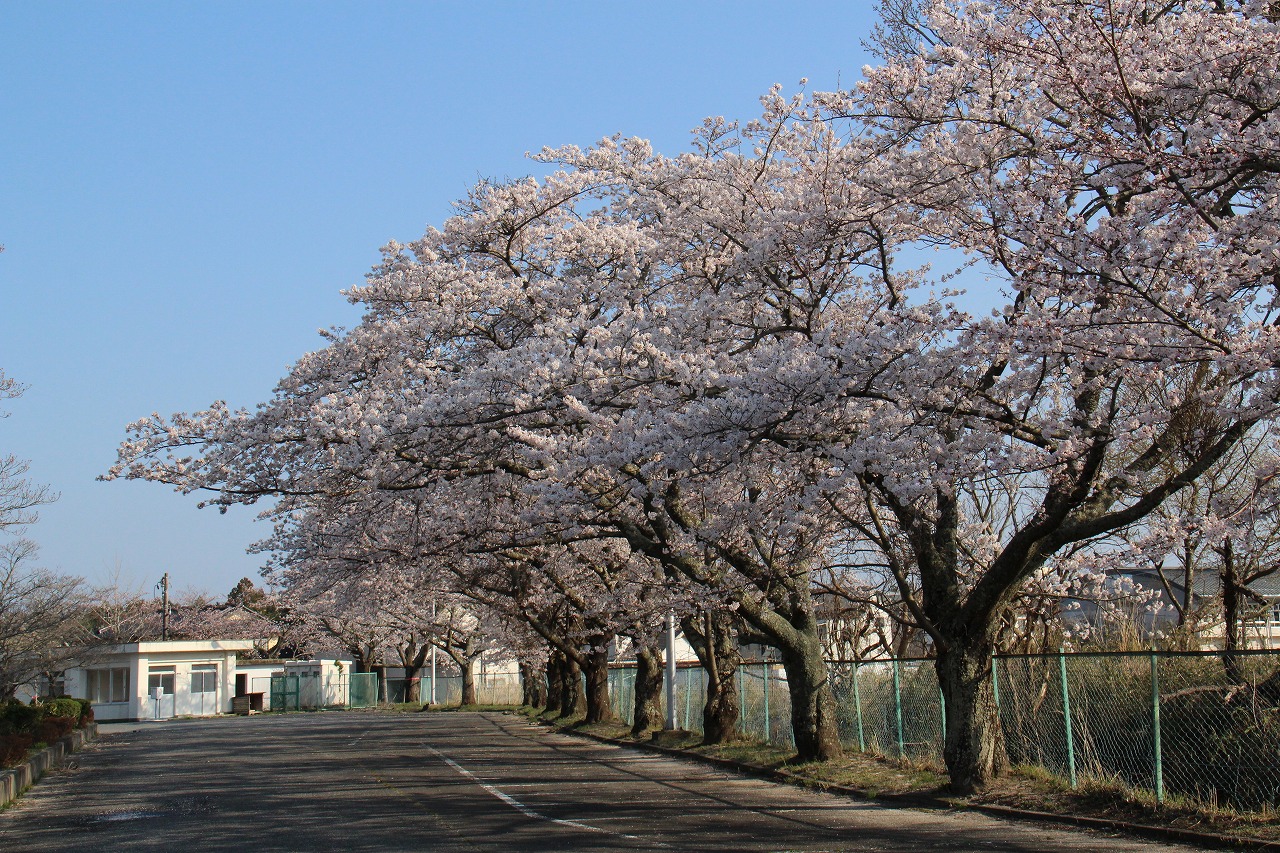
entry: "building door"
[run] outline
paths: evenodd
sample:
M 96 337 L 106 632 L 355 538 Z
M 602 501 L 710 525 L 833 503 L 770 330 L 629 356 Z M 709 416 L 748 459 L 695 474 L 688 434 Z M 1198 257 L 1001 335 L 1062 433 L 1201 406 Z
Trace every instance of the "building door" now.
M 152 716 L 159 719 L 167 719 L 175 716 L 175 697 L 176 675 L 175 666 L 150 666 L 148 672 L 148 687 L 147 698 Z
M 193 713 L 197 715 L 210 715 L 218 713 L 217 686 L 218 676 L 216 664 L 196 664 L 191 667 L 191 695 L 190 699 Z

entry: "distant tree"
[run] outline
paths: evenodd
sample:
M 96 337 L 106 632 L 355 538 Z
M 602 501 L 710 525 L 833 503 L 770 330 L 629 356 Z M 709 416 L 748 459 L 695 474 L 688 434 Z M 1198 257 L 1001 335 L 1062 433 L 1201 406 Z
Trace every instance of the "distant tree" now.
M 258 588 L 250 578 L 244 577 L 233 587 L 227 597 L 226 602 L 227 606 L 241 606 L 251 609 L 256 609 L 267 602 L 268 596 L 266 592 Z
M 64 670 L 82 651 L 86 640 L 77 619 L 83 600 L 83 582 L 78 578 L 61 575 L 33 565 L 39 549 L 31 540 L 16 538 L 0 543 L 0 701 L 11 698 L 19 686 L 32 682 L 39 674 Z
M 36 507 L 56 500 L 57 496 L 45 486 L 33 484 L 26 477 L 30 464 L 10 454 L 0 456 L 0 533 L 34 524 L 38 519 Z M 0 368 L 0 401 L 19 397 L 26 390 Z M 8 413 L 0 408 L 0 418 L 8 417 Z
M 53 573 L 34 564 L 39 552 L 36 543 L 22 535 L 23 529 L 39 520 L 35 508 L 57 498 L 47 487 L 32 484 L 26 477 L 29 464 L 11 455 L 0 456 L 0 700 L 11 698 L 18 686 L 30 682 L 39 674 L 62 669 L 84 640 L 76 617 L 82 596 L 82 579 Z M 18 397 L 24 389 L 0 369 L 0 400 Z M 0 418 L 8 414 L 0 409 Z

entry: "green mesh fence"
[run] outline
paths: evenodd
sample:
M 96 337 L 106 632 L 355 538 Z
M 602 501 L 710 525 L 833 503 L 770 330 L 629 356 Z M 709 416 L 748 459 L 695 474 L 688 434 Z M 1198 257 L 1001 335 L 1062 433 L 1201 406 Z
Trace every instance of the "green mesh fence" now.
M 373 707 L 378 704 L 378 678 L 377 673 L 353 673 L 349 675 L 348 707 L 354 708 Z
M 277 712 L 301 710 L 299 677 L 295 675 L 286 675 L 284 676 L 272 676 L 270 680 L 270 710 Z
M 1115 782 L 1153 793 L 1161 801 L 1171 797 L 1247 811 L 1280 807 L 1280 651 L 1239 653 L 1228 663 L 1221 653 L 1109 653 L 998 657 L 994 663 L 995 695 L 1010 764 L 1043 768 L 1075 785 L 1089 779 Z M 829 677 L 836 704 L 839 733 L 846 747 L 942 768 L 945 725 L 942 697 L 932 660 L 829 662 Z M 737 676 L 743 733 L 780 746 L 792 744 L 789 695 L 784 672 L 776 663 L 743 664 Z M 701 668 L 681 668 L 677 673 L 676 719 L 683 729 L 700 732 L 706 678 Z M 634 668 L 620 667 L 611 670 L 611 695 L 616 715 L 631 723 L 634 698 Z
M 473 679 L 477 703 L 483 705 L 519 705 L 523 698 L 522 684 L 518 673 L 476 673 Z M 385 699 L 391 703 L 418 702 L 426 704 L 432 700 L 432 677 L 428 674 L 412 680 L 389 678 L 385 680 Z M 459 675 L 438 675 L 436 679 L 435 704 L 447 707 L 460 706 L 463 695 L 463 677 Z

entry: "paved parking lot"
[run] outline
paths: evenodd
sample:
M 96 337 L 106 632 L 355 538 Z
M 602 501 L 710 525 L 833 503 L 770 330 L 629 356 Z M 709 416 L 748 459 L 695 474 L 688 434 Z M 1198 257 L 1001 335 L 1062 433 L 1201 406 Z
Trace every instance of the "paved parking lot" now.
M 612 851 L 616 850 L 739 851 L 1146 851 L 1191 849 L 963 814 L 893 809 L 729 774 L 697 764 L 552 733 L 519 718 L 500 714 L 331 712 L 119 726 L 77 756 L 72 766 L 47 778 L 0 818 L 0 851 L 329 851 Z

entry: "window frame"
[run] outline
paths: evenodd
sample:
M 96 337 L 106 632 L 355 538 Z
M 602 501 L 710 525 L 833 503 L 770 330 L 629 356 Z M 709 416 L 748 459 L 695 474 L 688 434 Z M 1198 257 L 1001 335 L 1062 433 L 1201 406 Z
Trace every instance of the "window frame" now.
M 127 667 L 99 667 L 86 670 L 86 694 L 90 702 L 98 705 L 127 704 L 130 700 L 131 669 Z

